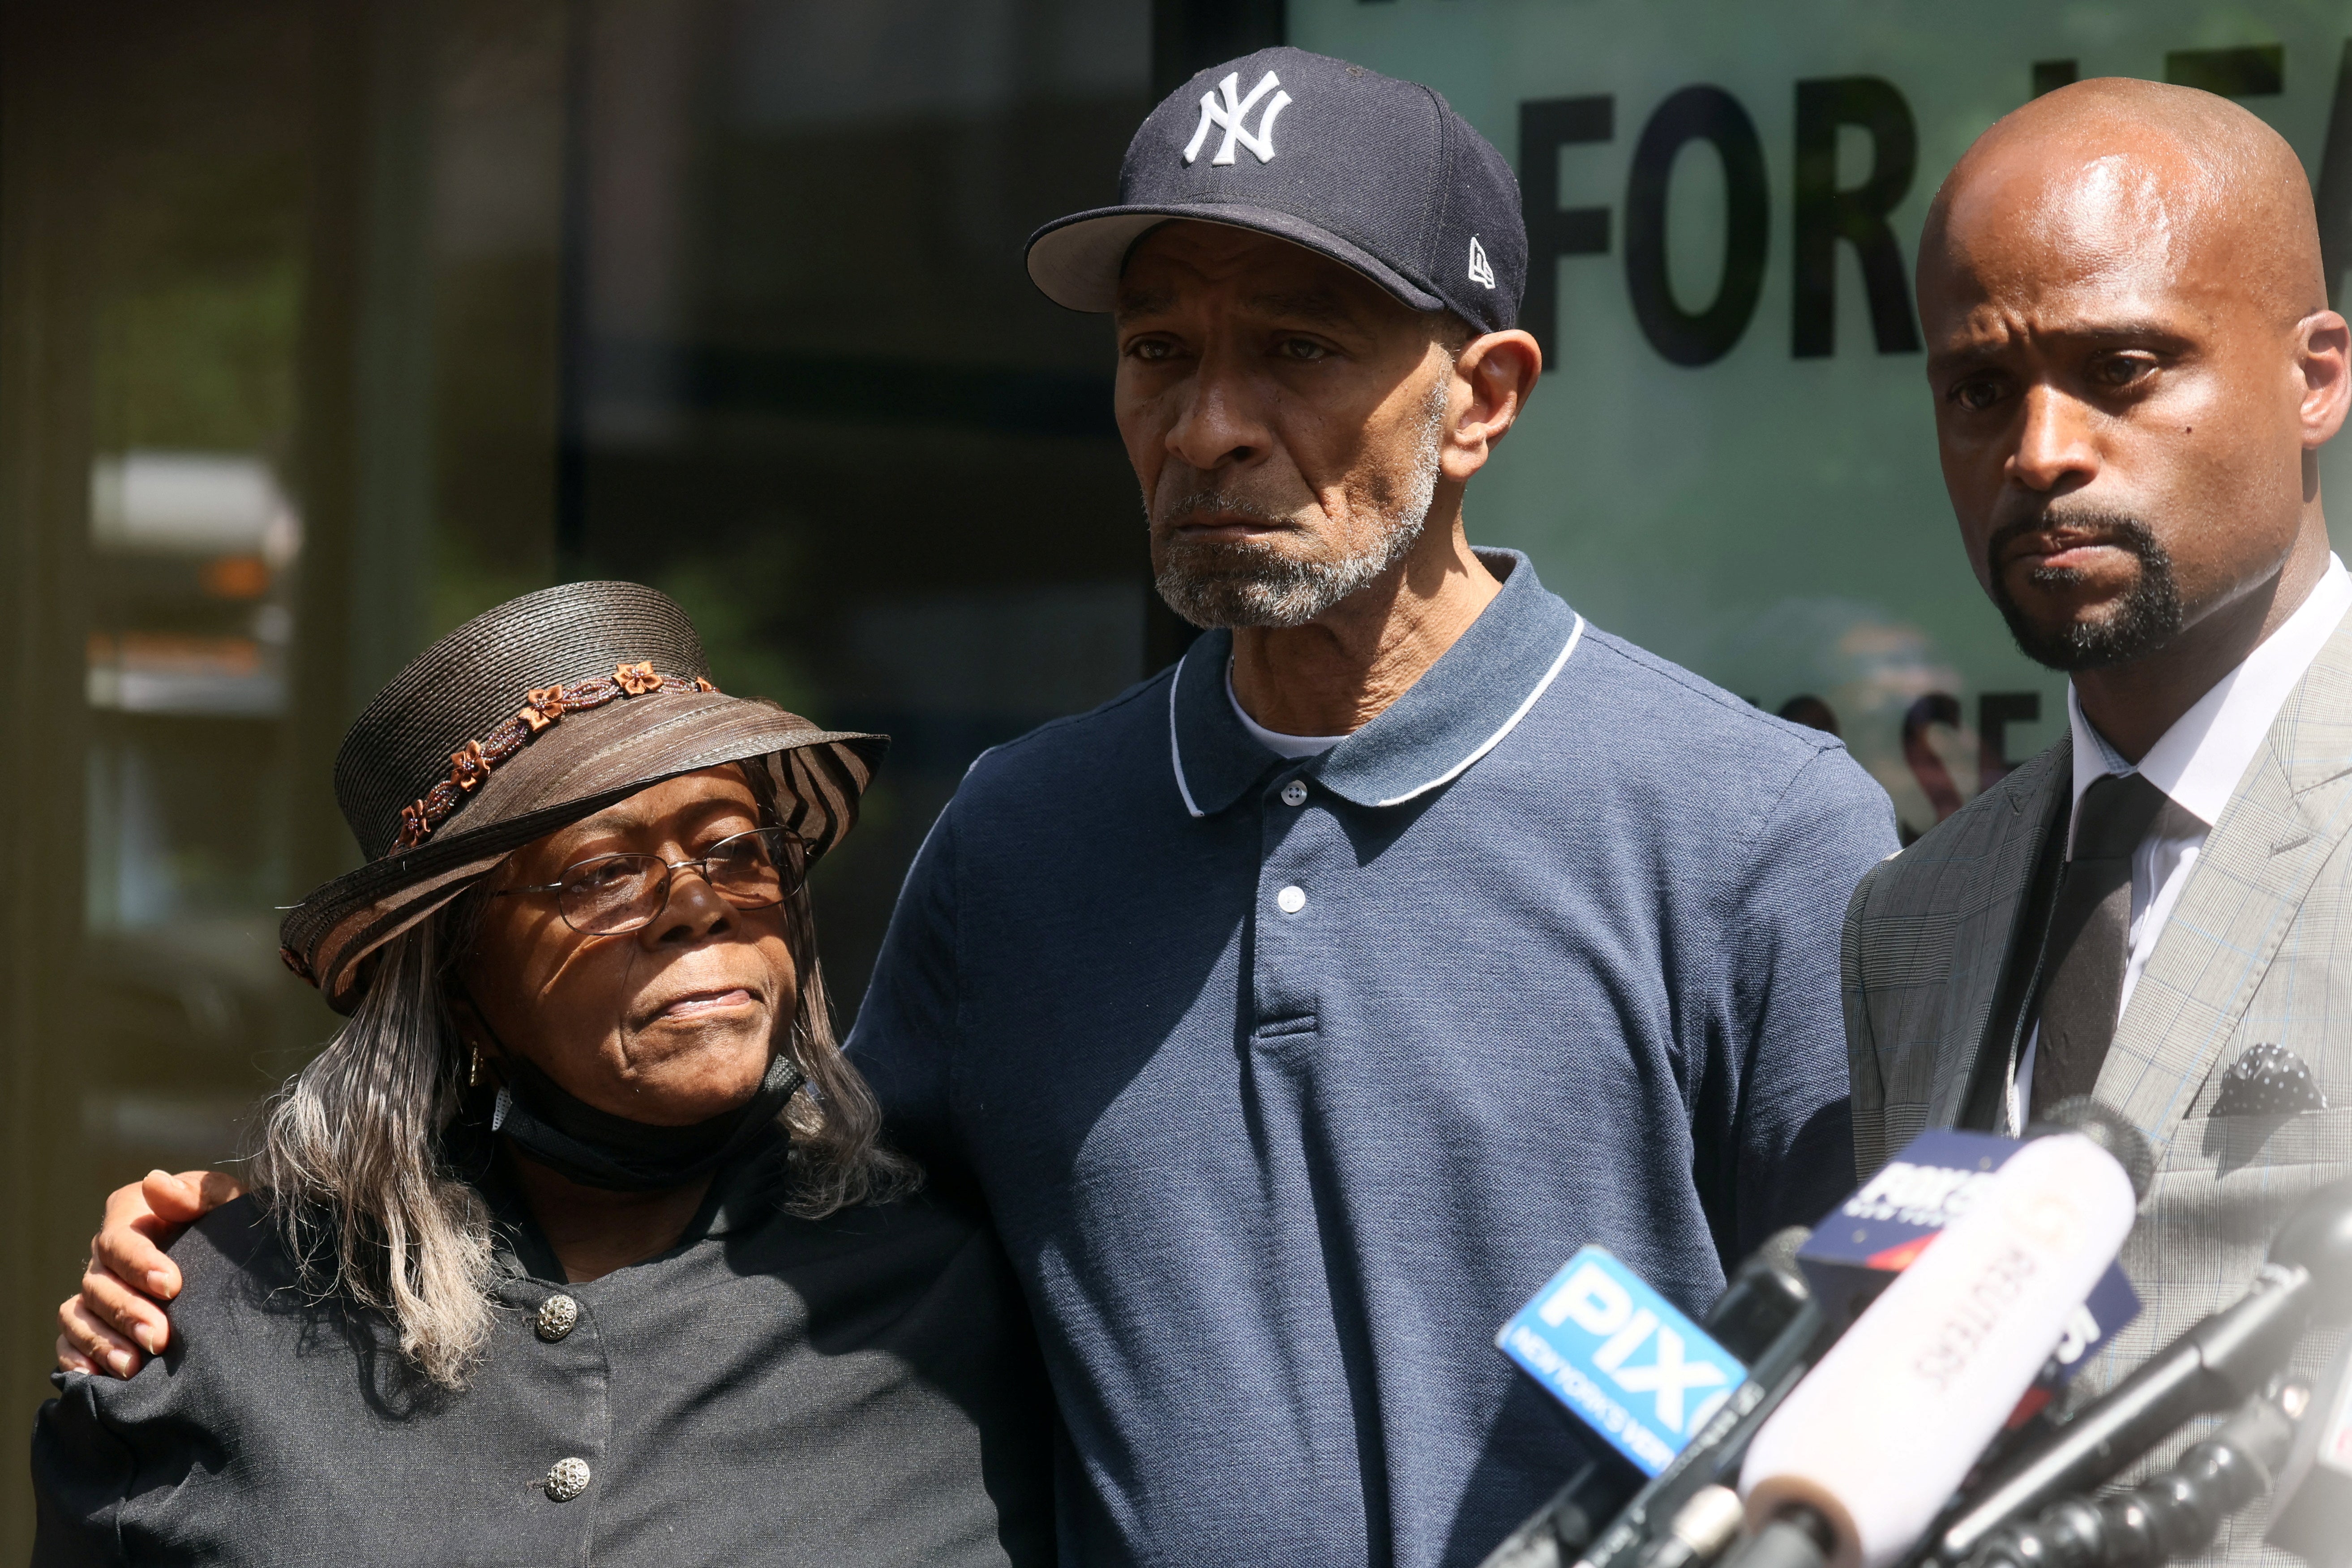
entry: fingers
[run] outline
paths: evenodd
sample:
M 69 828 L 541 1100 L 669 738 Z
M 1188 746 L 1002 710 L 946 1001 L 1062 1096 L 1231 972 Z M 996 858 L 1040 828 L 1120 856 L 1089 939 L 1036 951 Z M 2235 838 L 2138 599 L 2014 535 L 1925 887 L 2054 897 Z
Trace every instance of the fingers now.
M 146 1210 L 159 1220 L 175 1226 L 184 1226 L 242 1194 L 244 1188 L 229 1176 L 211 1171 L 192 1171 L 174 1175 L 160 1171 L 150 1172 L 137 1190 Z M 110 1199 L 109 1216 L 111 1222 L 115 1205 Z M 114 1195 L 120 1197 L 131 1190 L 127 1188 Z
M 86 1313 L 131 1345 L 151 1354 L 160 1352 L 170 1341 L 170 1321 L 163 1309 L 93 1261 L 83 1277 L 79 1300 Z
M 164 1221 L 151 1207 L 146 1193 L 159 1182 L 176 1184 L 179 1179 L 155 1173 L 141 1184 L 119 1188 L 108 1197 L 104 1225 L 92 1242 L 93 1271 L 106 1273 L 159 1300 L 170 1300 L 178 1295 L 182 1283 L 179 1271 L 163 1249 L 184 1228 L 185 1221 Z M 181 1195 L 186 1201 L 197 1196 L 193 1191 Z M 184 1200 L 178 1207 L 191 1206 Z
M 160 1170 L 152 1171 L 134 1187 L 121 1188 L 108 1202 L 110 1220 L 113 1217 L 116 1199 L 135 1193 L 141 1205 L 156 1218 L 173 1225 L 185 1225 L 200 1215 L 199 1194 L 194 1183 Z
M 58 1364 L 66 1370 L 93 1372 L 102 1369 L 120 1378 L 129 1378 L 147 1359 L 142 1351 L 89 1310 L 85 1297 L 74 1297 L 61 1304 L 58 1312 L 61 1331 L 58 1343 Z
M 203 1170 L 174 1174 L 154 1170 L 140 1183 L 115 1190 L 108 1198 L 102 1229 L 92 1240 L 90 1263 L 83 1278 L 81 1294 L 60 1307 L 59 1364 L 74 1371 L 71 1354 L 125 1378 L 169 1343 L 170 1321 L 157 1303 L 175 1299 L 184 1285 L 180 1271 L 163 1250 L 190 1222 L 243 1194 L 242 1185 L 228 1176 Z
M 118 1189 L 108 1196 L 104 1226 L 93 1243 L 93 1258 L 117 1278 L 160 1301 L 174 1299 L 183 1286 L 179 1271 L 163 1251 L 189 1223 L 244 1193 L 240 1184 L 218 1173 L 197 1171 L 174 1175 L 155 1170 L 137 1184 Z
M 246 1190 L 241 1182 L 225 1173 L 210 1171 L 197 1171 L 180 1173 L 179 1181 L 194 1184 L 198 1191 L 202 1213 L 207 1213 L 246 1194 Z

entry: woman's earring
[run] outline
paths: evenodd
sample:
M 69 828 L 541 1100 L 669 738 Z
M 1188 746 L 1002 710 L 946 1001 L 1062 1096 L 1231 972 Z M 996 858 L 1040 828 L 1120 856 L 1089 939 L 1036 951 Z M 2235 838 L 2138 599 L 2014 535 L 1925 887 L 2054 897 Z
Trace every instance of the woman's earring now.
M 484 1079 L 482 1058 L 478 1047 L 468 1047 L 469 1058 L 466 1086 L 470 1089 L 481 1087 Z

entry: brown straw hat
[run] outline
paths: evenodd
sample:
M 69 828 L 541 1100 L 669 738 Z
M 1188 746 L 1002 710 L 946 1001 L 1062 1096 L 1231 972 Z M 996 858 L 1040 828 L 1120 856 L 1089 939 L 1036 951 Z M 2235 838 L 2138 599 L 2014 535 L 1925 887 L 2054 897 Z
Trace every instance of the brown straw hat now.
M 787 826 L 806 841 L 812 863 L 847 832 L 887 742 L 881 735 L 828 731 L 770 701 L 723 695 L 713 684 L 698 635 L 681 606 L 657 590 L 621 581 L 565 584 L 513 599 L 469 621 L 428 648 L 390 682 L 352 725 L 336 758 L 334 792 L 369 863 L 318 889 L 289 912 L 281 928 L 282 957 L 342 1013 L 357 1005 L 369 954 L 436 912 L 521 846 L 667 778 L 731 762 L 765 766 Z

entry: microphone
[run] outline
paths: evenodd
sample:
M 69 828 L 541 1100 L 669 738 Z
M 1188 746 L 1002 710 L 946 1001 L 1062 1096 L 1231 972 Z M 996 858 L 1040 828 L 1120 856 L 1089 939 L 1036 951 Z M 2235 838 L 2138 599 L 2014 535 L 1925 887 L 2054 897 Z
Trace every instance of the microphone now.
M 2335 1357 L 2318 1386 L 2282 1478 L 2264 1539 L 2269 1543 L 2302 1556 L 2314 1568 L 2345 1568 L 2352 1560 L 2352 1342 L 2347 1342 Z
M 2016 1151 L 1978 1187 L 1974 1199 L 1878 1298 L 1754 1436 L 1741 1471 L 1740 1487 L 1754 1540 L 1732 1561 L 1748 1568 L 1887 1568 L 1915 1544 L 2040 1372 L 2073 1314 L 2112 1260 L 2132 1226 L 2136 1201 L 2125 1169 L 2086 1137 L 2073 1133 L 2034 1140 Z
M 1718 1483 L 1736 1472 L 1754 1435 L 1844 1327 L 1965 1205 L 1972 1188 L 2021 1144 L 1981 1134 L 1937 1131 L 1906 1147 L 1896 1164 L 1868 1184 L 1811 1234 L 1793 1227 L 1769 1240 L 1743 1268 L 1706 1319 L 1706 1327 L 1750 1364 L 1748 1381 L 1670 1465 L 1630 1500 L 1584 1552 L 1577 1568 L 1704 1568 L 1730 1546 L 1739 1521 L 1736 1496 Z M 2154 1165 L 2152 1155 L 2136 1126 L 2087 1095 L 2058 1103 L 2026 1133 L 2029 1139 L 2078 1129 L 2117 1159 L 2143 1197 Z M 2129 1321 L 2139 1303 L 2118 1271 L 2112 1268 L 2070 1322 L 2066 1338 L 2036 1387 L 2042 1397 L 2071 1373 L 2086 1345 Z M 1728 1327 L 1744 1290 L 1763 1280 L 1777 1280 L 1778 1320 L 1786 1325 L 1769 1347 L 1751 1354 L 1746 1347 L 1763 1339 Z M 1790 1300 L 1802 1302 L 1801 1316 L 1790 1312 Z
M 1578 1558 L 1609 1525 L 1612 1531 L 1647 1499 L 1689 1470 L 1685 1463 L 1749 1395 L 1755 1378 L 1752 1373 L 1690 1442 L 1648 1481 L 1623 1462 L 1609 1458 L 1587 1462 L 1486 1559 L 1481 1568 L 1558 1568 Z M 1790 1227 L 1772 1236 L 1737 1268 L 1699 1325 L 1729 1354 L 1755 1366 L 1763 1366 L 1809 1308 L 1811 1291 L 1793 1260 L 1807 1234 L 1803 1227 Z M 1538 1294 L 1538 1303 L 1552 1299 L 1557 1284 Z
M 2211 1543 L 2225 1520 L 2269 1489 L 2296 1439 L 2296 1423 L 2308 1405 L 2309 1390 L 2297 1383 L 2247 1400 L 2211 1437 L 2190 1447 L 2172 1468 L 2124 1493 L 2095 1499 L 2076 1494 L 2049 1506 L 2030 1524 L 2005 1526 L 1970 1558 L 1970 1568 L 2147 1568 L 2196 1555 Z
M 2252 1288 L 2239 1301 L 2206 1317 L 1990 1479 L 1937 1539 L 1930 1560 L 1954 1565 L 1966 1561 L 2001 1526 L 2068 1493 L 2087 1490 L 2115 1475 L 2189 1419 L 2227 1409 L 2252 1395 L 2276 1372 L 2323 1304 L 2331 1319 L 2340 1315 L 2352 1290 L 2352 1179 L 2318 1189 L 2296 1206 L 2281 1227 Z
M 1718 1528 L 1723 1513 L 1719 1499 L 1700 1502 L 1688 1521 L 1681 1514 L 1701 1491 L 1724 1492 L 1716 1482 L 1743 1455 L 1748 1438 L 1808 1368 L 1827 1340 L 1823 1316 L 1796 1260 L 1810 1233 L 1793 1226 L 1770 1237 L 1740 1268 L 1707 1319 L 1710 1329 L 1724 1319 L 1742 1345 L 1758 1347 L 1742 1355 L 1748 1371 L 1741 1385 L 1685 1447 L 1623 1507 L 1583 1552 L 1577 1568 L 1627 1568 L 1643 1559 L 1661 1525 L 1680 1542 L 1685 1560 L 1711 1561 L 1730 1541 Z M 1760 1312 L 1748 1303 L 1768 1300 Z
M 2144 1201 L 2152 1184 L 2155 1167 L 2154 1152 L 2139 1128 L 2121 1113 L 2086 1093 L 2063 1099 L 2051 1107 L 2026 1128 L 2023 1136 L 2028 1140 L 2063 1131 L 2079 1132 L 2114 1157 L 2128 1176 L 2137 1199 Z
M 1942 1227 L 1967 1211 L 1986 1182 L 2023 1142 L 1980 1132 L 1938 1128 L 1922 1132 L 1819 1226 L 1799 1258 L 1829 1320 L 1840 1328 L 1858 1316 L 1901 1270 L 1935 1241 Z M 2132 1321 L 2141 1310 L 2138 1297 L 2119 1268 L 2110 1267 L 2072 1318 L 2053 1358 L 2019 1407 L 2018 1423 L 2037 1413 L 2075 1372 L 2089 1347 Z M 2087 1095 L 2060 1102 L 2026 1131 L 2026 1140 L 2077 1131 L 2116 1159 L 2132 1182 L 2136 1201 L 2146 1196 L 2155 1163 L 2146 1140 L 2129 1121 Z

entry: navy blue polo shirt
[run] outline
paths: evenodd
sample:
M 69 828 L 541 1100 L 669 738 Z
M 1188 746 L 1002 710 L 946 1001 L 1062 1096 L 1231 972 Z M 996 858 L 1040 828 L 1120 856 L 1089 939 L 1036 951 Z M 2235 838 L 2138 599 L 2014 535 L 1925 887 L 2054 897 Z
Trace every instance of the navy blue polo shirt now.
M 1283 760 L 1250 738 L 1227 698 L 1228 633 L 1203 635 L 1179 664 L 1090 713 L 1057 721 L 982 756 L 943 813 L 911 869 L 849 1048 L 882 1097 L 896 1137 L 950 1186 L 977 1185 L 1030 1297 L 1066 1432 L 1059 1498 L 1065 1560 L 1086 1563 L 1475 1564 L 1586 1451 L 1576 1423 L 1492 1347 L 1496 1327 L 1581 1245 L 1598 1241 L 1694 1313 L 1721 1288 L 1725 1265 L 1779 1226 L 1818 1218 L 1852 1177 L 1837 947 L 1848 892 L 1895 845 L 1889 801 L 1833 737 L 1786 723 L 1581 621 L 1516 553 L 1486 552 L 1503 591 L 1418 682 L 1371 722 L 1319 757 Z

